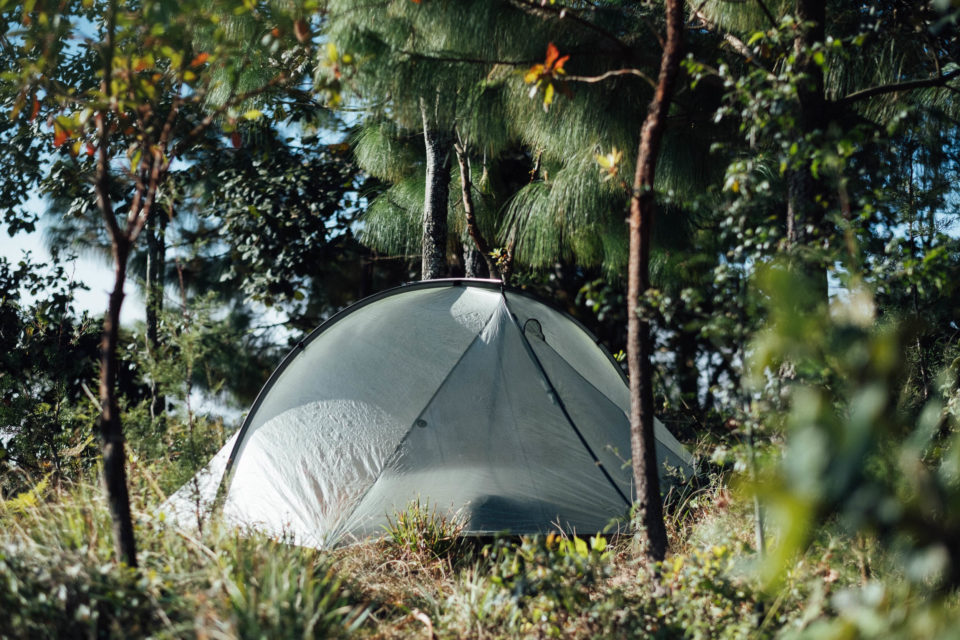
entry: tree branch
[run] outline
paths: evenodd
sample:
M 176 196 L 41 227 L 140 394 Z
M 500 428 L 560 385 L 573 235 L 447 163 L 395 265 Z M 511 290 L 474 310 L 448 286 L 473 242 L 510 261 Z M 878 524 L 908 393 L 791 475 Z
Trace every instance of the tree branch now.
M 597 76 L 563 76 L 563 81 L 590 83 L 597 83 L 616 76 L 631 75 L 638 77 L 642 79 L 653 88 L 656 89 L 657 83 L 651 78 L 638 69 L 630 68 L 622 68 L 624 69 L 611 70 Z
M 723 33 L 722 37 L 734 50 L 749 61 L 752 62 L 755 57 L 748 47 L 743 41 L 729 33 Z M 700 20 L 703 26 L 707 29 L 714 32 L 719 33 L 720 30 L 718 25 L 710 20 L 699 8 L 693 12 L 693 16 Z
M 421 53 L 405 49 L 398 52 L 415 59 L 427 60 L 437 62 L 447 62 L 486 65 L 501 65 L 521 67 L 526 67 L 542 61 L 533 59 L 527 60 L 501 60 L 449 55 L 439 53 Z
M 499 278 L 500 274 L 495 262 L 491 257 L 491 248 L 480 230 L 476 219 L 472 195 L 472 188 L 471 171 L 466 154 L 465 144 L 461 141 L 453 143 L 460 173 L 462 202 L 464 207 L 465 219 L 468 232 L 487 265 L 490 277 Z
M 759 6 L 769 21 L 771 26 L 772 27 L 776 27 L 778 23 L 774 16 L 766 5 L 764 0 L 756 0 Z
M 856 102 L 881 95 L 909 91 L 922 88 L 941 87 L 948 87 L 947 83 L 960 75 L 960 68 L 949 73 L 929 78 L 881 85 L 857 91 L 846 96 L 834 103 L 839 106 L 848 106 Z
M 193 140 L 207 129 L 217 117 L 221 116 L 230 108 L 244 101 L 262 94 L 285 81 L 287 77 L 285 73 L 280 73 L 261 87 L 234 96 L 219 107 L 210 113 L 187 133 L 169 155 L 170 159 L 177 157 Z
M 113 101 L 111 92 L 112 80 L 111 76 L 114 52 L 115 10 L 111 4 L 111 10 L 108 12 L 103 52 L 104 64 L 103 78 L 101 82 L 101 91 L 107 102 L 107 107 L 97 113 L 95 120 L 99 142 L 94 188 L 98 206 L 105 221 L 111 240 L 114 245 L 120 240 L 121 232 L 115 216 L 113 207 L 110 197 L 110 170 L 108 153 L 110 134 L 109 130 L 104 121 L 106 109 L 110 108 Z
M 529 0 L 510 0 L 510 4 L 529 14 L 551 15 L 557 16 L 561 19 L 569 19 L 584 27 L 597 33 L 613 43 L 622 51 L 631 52 L 633 48 L 613 33 L 576 14 L 569 7 L 551 6 Z

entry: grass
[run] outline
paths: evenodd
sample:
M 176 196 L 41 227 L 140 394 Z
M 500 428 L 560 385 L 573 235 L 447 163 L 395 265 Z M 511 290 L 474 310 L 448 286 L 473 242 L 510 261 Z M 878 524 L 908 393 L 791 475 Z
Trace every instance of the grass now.
M 488 545 L 464 543 L 457 520 L 444 518 L 419 501 L 395 517 L 385 538 L 326 552 L 298 548 L 210 523 L 202 535 L 168 526 L 152 514 L 158 499 L 144 469 L 135 469 L 131 479 L 141 568 L 136 572 L 114 562 L 108 515 L 97 484 L 83 483 L 38 491 L 37 499 L 0 503 L 0 612 L 0 638 L 379 638 L 657 638 L 884 637 L 864 631 L 886 622 L 893 637 L 920 637 L 928 631 L 950 631 L 949 621 L 958 620 L 956 597 L 928 601 L 900 587 L 892 573 L 884 584 L 863 573 L 863 558 L 869 547 L 827 535 L 799 561 L 776 590 L 762 589 L 750 572 L 752 524 L 749 510 L 718 481 L 679 501 L 670 521 L 673 554 L 661 565 L 649 565 L 628 535 L 614 542 L 553 536 L 498 540 Z

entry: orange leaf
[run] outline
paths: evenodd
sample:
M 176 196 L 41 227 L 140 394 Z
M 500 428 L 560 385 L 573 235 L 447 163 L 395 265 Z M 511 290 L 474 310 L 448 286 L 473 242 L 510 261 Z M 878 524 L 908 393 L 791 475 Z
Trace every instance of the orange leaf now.
M 544 66 L 549 70 L 560 55 L 555 45 L 552 42 L 548 43 L 546 57 Z
M 209 53 L 205 52 L 201 52 L 191 61 L 190 66 L 195 68 L 200 66 L 206 62 L 209 58 Z
M 554 66 L 553 70 L 558 73 L 563 74 L 565 73 L 564 66 L 565 62 L 569 59 L 570 55 L 565 55 L 557 60 Z
M 65 129 L 55 122 L 54 125 L 54 146 L 59 147 L 63 145 L 67 140 L 69 136 L 69 132 Z
M 95 148 L 91 143 L 87 143 L 86 146 L 86 154 L 89 156 L 93 156 L 95 152 Z
M 38 114 L 40 107 L 40 102 L 34 94 L 33 98 L 30 119 L 31 122 L 35 120 Z

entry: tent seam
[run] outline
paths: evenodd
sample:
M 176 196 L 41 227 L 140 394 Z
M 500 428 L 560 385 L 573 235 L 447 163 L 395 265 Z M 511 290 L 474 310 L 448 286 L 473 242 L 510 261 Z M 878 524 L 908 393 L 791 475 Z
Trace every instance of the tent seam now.
M 433 393 L 425 404 L 416 415 L 416 417 L 399 441 L 394 450 L 385 460 L 384 464 L 379 474 L 356 502 L 354 507 L 343 521 L 346 525 L 357 511 L 372 490 L 383 476 L 383 472 L 394 462 L 396 457 L 420 418 L 449 379 L 453 371 L 459 366 L 466 354 L 480 338 L 489 325 L 496 313 L 496 306 L 480 329 L 442 379 Z
M 505 294 L 502 294 L 505 305 L 515 326 L 519 332 L 527 353 L 538 369 L 549 387 L 548 392 L 552 393 L 563 416 L 574 431 L 587 451 L 610 484 L 624 501 L 627 506 L 631 507 L 632 503 L 613 479 L 603 463 L 599 459 L 571 417 L 553 383 L 533 349 L 517 319 L 510 310 L 509 302 Z

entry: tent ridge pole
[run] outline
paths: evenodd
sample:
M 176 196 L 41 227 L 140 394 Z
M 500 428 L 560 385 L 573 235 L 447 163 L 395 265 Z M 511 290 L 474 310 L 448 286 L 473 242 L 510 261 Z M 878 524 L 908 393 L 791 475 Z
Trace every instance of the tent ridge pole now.
M 463 360 L 467 353 L 481 337 L 496 314 L 495 308 L 477 333 L 454 364 L 448 371 L 429 399 L 420 410 L 414 420 L 409 426 L 391 454 L 385 460 L 380 473 L 357 501 L 347 517 L 343 519 L 344 524 L 348 523 L 373 489 L 377 485 L 385 470 L 396 460 L 404 444 L 423 414 L 429 407 L 451 375 L 457 368 Z M 459 283 L 453 283 L 453 286 L 459 286 Z
M 587 451 L 610 484 L 624 501 L 628 507 L 632 507 L 632 503 L 616 483 L 606 468 L 595 453 L 565 407 L 563 401 L 539 359 L 536 355 L 516 317 L 509 308 L 508 299 L 503 294 L 503 302 L 515 327 L 518 331 L 525 349 L 527 353 L 541 374 L 547 386 L 547 391 L 556 401 L 557 405 L 567 422 L 572 428 Z

